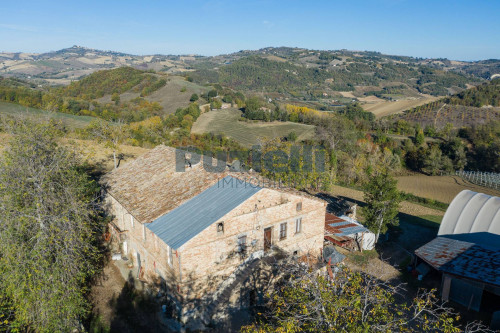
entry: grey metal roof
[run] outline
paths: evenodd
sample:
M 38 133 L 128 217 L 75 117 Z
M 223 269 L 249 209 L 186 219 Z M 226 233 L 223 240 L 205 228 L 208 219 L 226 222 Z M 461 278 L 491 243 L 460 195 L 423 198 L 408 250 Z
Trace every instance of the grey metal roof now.
M 256 193 L 262 188 L 230 176 L 227 176 L 204 191 L 168 213 L 158 218 L 146 226 L 148 228 L 173 249 L 177 249 L 212 224 L 221 218 Z
M 351 224 L 353 223 L 348 221 L 345 221 L 341 222 L 329 223 L 329 226 L 333 227 L 337 227 Z
M 349 227 L 341 229 L 341 233 L 337 233 L 336 235 L 341 236 L 345 236 L 363 232 L 369 232 L 369 230 L 362 226 L 357 226 L 353 227 Z
M 414 253 L 436 269 L 447 273 L 472 279 L 495 285 L 500 287 L 500 248 L 489 248 L 472 243 L 443 236 L 445 237 L 438 237 L 416 250 Z

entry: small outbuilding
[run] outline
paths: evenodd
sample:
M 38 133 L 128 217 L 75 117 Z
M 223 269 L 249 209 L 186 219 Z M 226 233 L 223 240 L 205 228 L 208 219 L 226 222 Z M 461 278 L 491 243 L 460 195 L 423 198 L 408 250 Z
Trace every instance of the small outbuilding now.
M 325 218 L 325 240 L 335 245 L 351 250 L 355 250 L 360 248 L 364 250 L 372 250 L 375 246 L 375 235 L 369 230 L 352 218 L 344 215 L 338 217 L 330 213 L 326 213 Z
M 473 310 L 494 313 L 500 311 L 500 197 L 464 190 L 456 196 L 445 213 L 436 238 L 415 251 L 416 256 L 428 265 L 442 274 L 442 280 L 441 287 L 443 300 L 451 300 Z

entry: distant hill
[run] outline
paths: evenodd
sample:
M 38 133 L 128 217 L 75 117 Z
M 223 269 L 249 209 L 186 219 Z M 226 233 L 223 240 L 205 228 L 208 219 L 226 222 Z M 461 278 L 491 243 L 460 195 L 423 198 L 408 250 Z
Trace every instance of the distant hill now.
M 186 64 L 183 56 L 156 55 L 142 56 L 132 55 L 119 52 L 98 50 L 77 46 L 72 47 L 40 54 L 24 53 L 0 53 L 0 75 L 7 77 L 14 77 L 34 81 L 40 84 L 61 85 L 67 85 L 73 81 L 78 80 L 98 70 L 127 66 L 143 70 L 152 70 L 170 73 L 178 73 L 186 71 Z M 197 59 L 193 56 L 188 59 Z
M 86 99 L 93 99 L 101 97 L 107 94 L 120 93 L 127 91 L 140 83 L 146 79 L 146 74 L 142 71 L 129 67 L 124 67 L 112 70 L 102 70 L 94 73 L 84 78 L 79 81 L 73 82 L 68 86 L 63 89 L 65 95 L 73 97 L 80 97 Z
M 108 120 L 121 119 L 128 121 L 140 121 L 152 116 L 174 113 L 177 108 L 185 108 L 190 102 L 190 98 L 192 94 L 202 95 L 210 90 L 212 86 L 201 86 L 188 80 L 184 77 L 140 70 L 130 67 L 121 67 L 113 69 L 96 71 L 79 81 L 75 81 L 66 86 L 60 86 L 54 87 L 37 85 L 31 81 L 26 81 L 15 78 L 0 78 L 0 101 L 4 101 L 19 104 L 25 107 L 31 107 L 45 110 L 56 111 L 75 115 L 100 117 Z M 205 103 L 202 98 L 200 102 Z
M 287 48 L 267 48 L 256 51 L 243 51 L 233 54 L 202 59 L 193 62 L 193 68 L 198 70 L 190 75 L 201 82 L 218 82 L 229 85 L 236 89 L 250 89 L 258 91 L 277 92 L 305 97 L 319 98 L 329 95 L 336 96 L 337 92 L 348 91 L 356 92 L 358 97 L 378 94 L 388 99 L 392 96 L 424 93 L 434 95 L 444 95 L 465 89 L 467 84 L 479 84 L 480 78 L 452 70 L 446 67 L 440 68 L 434 64 L 430 65 L 426 62 L 417 58 L 390 56 L 374 52 L 341 51 L 323 51 Z
M 485 83 L 476 87 L 466 90 L 458 94 L 449 97 L 445 99 L 445 102 L 450 104 L 468 106 L 478 107 L 487 106 L 493 106 L 500 107 L 500 78 L 496 78 L 490 82 Z
M 424 127 L 430 125 L 439 128 L 450 122 L 456 127 L 468 126 L 476 124 L 484 124 L 494 120 L 500 120 L 500 78 L 499 78 L 472 88 L 463 91 L 463 92 L 416 107 L 406 111 L 402 114 L 391 117 L 394 119 L 404 120 L 415 123 L 419 123 Z
M 256 94 L 287 103 L 299 103 L 323 110 L 331 110 L 339 106 L 354 102 L 371 103 L 421 99 L 422 101 L 402 104 L 418 104 L 433 96 L 446 96 L 458 93 L 469 87 L 480 84 L 493 75 L 500 73 L 500 61 L 495 59 L 472 62 L 457 61 L 445 59 L 425 59 L 406 56 L 390 55 L 369 51 L 329 50 L 311 50 L 302 48 L 270 47 L 257 50 L 243 50 L 238 52 L 208 57 L 193 55 L 151 55 L 141 56 L 111 51 L 105 51 L 77 46 L 40 54 L 18 53 L 0 53 L 0 76 L 23 79 L 38 85 L 67 85 L 84 78 L 97 71 L 125 67 L 146 71 L 153 70 L 158 74 L 165 73 L 190 77 L 198 86 L 220 84 L 249 95 Z M 116 82 L 109 82 L 110 86 L 105 88 L 106 83 L 92 93 L 96 96 L 105 95 L 117 89 Z M 114 92 L 126 94 L 127 86 Z

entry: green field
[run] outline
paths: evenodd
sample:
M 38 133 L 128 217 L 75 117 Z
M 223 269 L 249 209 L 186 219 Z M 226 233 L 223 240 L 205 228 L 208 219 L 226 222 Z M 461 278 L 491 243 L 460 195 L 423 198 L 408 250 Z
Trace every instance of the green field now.
M 298 137 L 297 141 L 303 140 L 313 137 L 315 132 L 315 127 L 312 125 L 308 125 L 290 122 L 250 122 L 238 121 L 241 117 L 241 111 L 236 109 L 225 109 L 223 110 L 217 110 L 202 114 L 193 125 L 192 132 L 196 134 L 209 133 L 224 134 L 229 137 L 234 139 L 244 146 L 249 147 L 255 144 L 262 143 L 263 139 L 268 139 L 287 136 L 292 131 L 296 133 Z
M 49 120 L 53 119 L 62 121 L 66 126 L 73 128 L 81 128 L 85 127 L 95 118 L 88 116 L 79 116 L 57 112 L 52 112 L 34 108 L 22 106 L 18 104 L 8 103 L 0 101 L 0 115 L 6 115 L 19 117 L 37 121 L 44 120 Z

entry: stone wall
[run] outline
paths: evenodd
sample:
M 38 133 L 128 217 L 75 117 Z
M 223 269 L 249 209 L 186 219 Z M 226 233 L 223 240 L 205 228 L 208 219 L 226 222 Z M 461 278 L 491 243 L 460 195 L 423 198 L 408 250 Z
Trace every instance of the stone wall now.
M 171 261 L 169 258 L 169 247 L 143 224 L 137 220 L 117 201 L 111 195 L 107 195 L 106 201 L 110 214 L 114 216 L 111 228 L 116 228 L 115 234 L 118 232 L 123 235 L 120 244 L 122 255 L 128 257 L 133 263 L 135 267 L 140 265 L 142 273 L 140 278 L 149 282 L 164 282 L 173 289 L 177 289 L 179 272 L 179 257 L 177 251 L 172 250 Z M 158 281 L 159 277 L 162 280 Z
M 228 214 L 183 245 L 179 250 L 181 254 L 181 265 L 182 285 L 194 288 L 204 289 L 209 286 L 210 281 L 222 280 L 233 272 L 244 260 L 239 254 L 238 237 L 246 236 L 247 251 L 246 256 L 264 249 L 264 229 L 272 227 L 272 245 L 288 252 L 300 255 L 310 253 L 316 256 L 320 254 L 323 246 L 326 203 L 315 199 L 288 193 L 284 193 L 270 189 L 263 189 Z M 282 223 L 287 223 L 286 238 L 280 240 L 280 227 Z M 300 232 L 296 233 L 296 218 L 302 218 L 302 227 Z M 218 223 L 223 223 L 224 233 L 217 232 Z M 300 211 L 297 211 L 297 206 L 300 202 L 302 207 Z
M 149 282 L 156 282 L 160 276 L 172 290 L 180 291 L 183 296 L 189 299 L 200 298 L 208 292 L 212 291 L 238 267 L 250 255 L 264 249 L 264 230 L 272 227 L 272 246 L 299 255 L 309 253 L 316 256 L 320 255 L 323 244 L 326 202 L 296 194 L 286 193 L 264 188 L 176 250 L 172 250 L 172 259 L 169 263 L 169 247 L 144 225 L 138 221 L 118 202 L 109 194 L 107 198 L 108 207 L 114 218 L 112 223 L 125 236 L 126 248 L 122 247 L 123 253 L 137 265 L 140 257 L 140 265 L 144 273 L 142 277 Z M 246 255 L 240 255 L 238 241 L 240 236 L 246 236 Z M 280 226 L 283 222 L 287 224 L 286 238 L 280 239 Z M 296 232 L 296 221 L 298 217 L 302 219 L 300 232 Z M 223 223 L 223 233 L 217 231 L 218 223 Z M 296 208 L 300 203 L 301 209 Z

